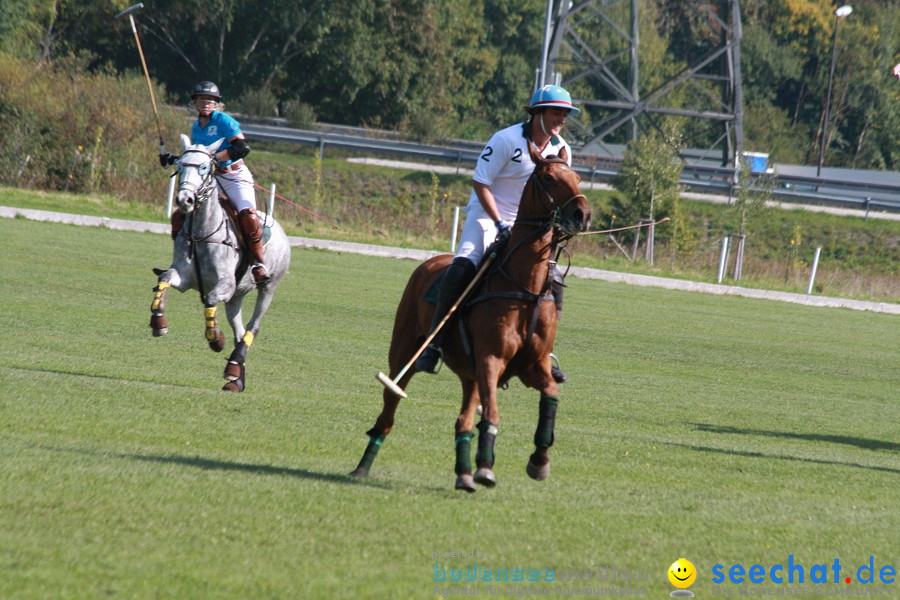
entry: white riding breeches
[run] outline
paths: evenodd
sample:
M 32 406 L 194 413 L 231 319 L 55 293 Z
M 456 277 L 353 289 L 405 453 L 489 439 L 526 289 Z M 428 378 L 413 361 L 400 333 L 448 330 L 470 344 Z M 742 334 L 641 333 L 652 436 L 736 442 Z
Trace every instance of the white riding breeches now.
M 498 230 L 493 220 L 482 211 L 471 211 L 467 215 L 460 239 L 460 243 L 455 256 L 469 259 L 477 268 L 484 258 L 485 251 L 496 239 Z
M 215 176 L 217 182 L 221 189 L 228 198 L 233 208 L 239 213 L 243 210 L 250 208 L 256 209 L 256 202 L 253 176 L 249 169 L 242 163 L 235 171 L 227 170 L 223 172 L 217 171 Z

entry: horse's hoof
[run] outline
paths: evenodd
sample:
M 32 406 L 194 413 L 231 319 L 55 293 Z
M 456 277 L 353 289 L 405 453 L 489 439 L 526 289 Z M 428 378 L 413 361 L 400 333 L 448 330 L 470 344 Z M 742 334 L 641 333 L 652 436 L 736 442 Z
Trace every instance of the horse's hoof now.
M 229 391 L 237 393 L 244 391 L 244 384 L 242 380 L 238 379 L 236 380 L 230 381 L 223 386 L 222 391 Z
M 238 363 L 230 360 L 227 364 L 223 374 L 223 376 L 226 380 L 233 381 L 241 377 L 242 373 L 241 365 Z
M 211 349 L 216 352 L 220 352 L 224 349 L 225 343 L 224 334 L 220 331 L 217 336 L 214 340 L 209 340 L 208 342 Z
M 470 493 L 474 493 L 477 489 L 474 479 L 470 473 L 465 473 L 457 476 L 455 484 L 455 490 L 462 490 Z
M 474 476 L 474 481 L 486 487 L 494 487 L 496 484 L 496 478 L 492 470 L 487 468 L 478 468 Z
M 350 477 L 361 478 L 365 478 L 369 476 L 369 472 L 364 469 L 358 468 L 348 474 Z
M 549 477 L 550 471 L 549 461 L 542 466 L 536 465 L 530 458 L 526 467 L 526 471 L 529 477 L 538 481 L 543 481 Z
M 150 326 L 153 330 L 153 335 L 157 337 L 163 335 L 167 332 L 169 328 L 169 324 L 165 316 L 155 314 L 151 316 Z

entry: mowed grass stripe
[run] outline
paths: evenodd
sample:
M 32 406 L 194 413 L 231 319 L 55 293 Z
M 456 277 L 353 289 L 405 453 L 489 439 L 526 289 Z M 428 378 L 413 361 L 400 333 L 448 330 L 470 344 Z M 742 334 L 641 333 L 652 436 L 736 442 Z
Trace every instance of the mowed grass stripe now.
M 502 421 L 497 446 L 498 487 L 468 496 L 453 491 L 453 427 L 460 387 L 448 371 L 436 377 L 416 376 L 368 481 L 349 480 L 382 402 L 374 371 L 385 368 L 394 311 L 414 262 L 295 249 L 294 260 L 248 357 L 248 391 L 237 396 L 218 391 L 226 355 L 209 351 L 203 338 L 202 307 L 195 293 L 169 295 L 170 334 L 153 339 L 148 326 L 153 266 L 167 266 L 172 248 L 163 236 L 13 220 L 0 222 L 4 245 L 0 272 L 0 597 L 432 597 L 432 565 L 463 567 L 472 560 L 431 560 L 432 551 L 480 549 L 482 568 L 600 569 L 612 565 L 651 573 L 640 585 L 656 596 L 670 591 L 664 569 L 682 555 L 702 569 L 693 591 L 711 595 L 709 568 L 715 563 L 774 564 L 793 554 L 808 565 L 840 557 L 843 564 L 898 564 L 896 490 L 899 467 L 900 320 L 895 316 L 654 289 L 570 278 L 557 349 L 572 382 L 563 385 L 550 480 L 535 484 L 523 473 L 537 416 L 537 395 L 515 382 L 500 395 Z

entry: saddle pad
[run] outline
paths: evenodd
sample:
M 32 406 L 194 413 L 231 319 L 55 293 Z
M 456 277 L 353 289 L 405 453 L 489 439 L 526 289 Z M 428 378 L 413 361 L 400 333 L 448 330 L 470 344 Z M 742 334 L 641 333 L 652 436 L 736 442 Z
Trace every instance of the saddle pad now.
M 269 218 L 266 212 L 257 210 L 257 214 L 261 224 L 263 233 L 262 236 L 262 241 L 263 245 L 267 244 L 271 238 L 272 233 L 271 230 L 271 226 L 266 225 L 266 220 Z
M 431 304 L 437 304 L 438 294 L 440 286 L 447 271 L 445 269 L 430 287 L 426 292 L 423 298 L 424 301 Z

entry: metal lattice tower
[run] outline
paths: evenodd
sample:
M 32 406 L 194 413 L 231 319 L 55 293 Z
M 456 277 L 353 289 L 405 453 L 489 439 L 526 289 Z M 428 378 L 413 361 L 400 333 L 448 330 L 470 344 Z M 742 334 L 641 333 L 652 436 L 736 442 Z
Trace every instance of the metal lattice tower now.
M 611 146 L 626 143 L 651 128 L 660 130 L 660 119 L 669 116 L 682 120 L 686 133 L 685 142 L 701 156 L 690 157 L 716 159 L 723 165 L 733 165 L 743 146 L 740 56 L 741 25 L 739 0 L 672 0 L 663 6 L 677 6 L 683 18 L 682 26 L 689 27 L 691 47 L 674 59 L 686 66 L 652 89 L 642 90 L 638 57 L 639 45 L 639 0 L 548 0 L 542 60 L 536 76 L 536 84 L 556 83 L 569 89 L 574 99 L 589 115 L 588 126 L 574 119 L 567 124 L 588 153 L 617 155 Z

